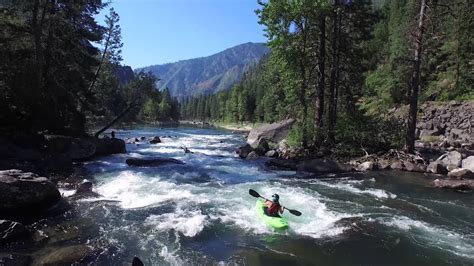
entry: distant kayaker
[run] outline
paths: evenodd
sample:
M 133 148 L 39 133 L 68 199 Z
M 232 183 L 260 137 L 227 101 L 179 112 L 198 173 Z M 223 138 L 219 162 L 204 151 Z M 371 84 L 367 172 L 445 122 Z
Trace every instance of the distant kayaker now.
M 264 205 L 268 207 L 264 209 L 267 215 L 272 216 L 278 217 L 280 212 L 281 215 L 285 209 L 279 204 L 279 196 L 278 194 L 274 194 L 272 195 L 272 199 L 271 201 L 267 199 L 265 200 Z

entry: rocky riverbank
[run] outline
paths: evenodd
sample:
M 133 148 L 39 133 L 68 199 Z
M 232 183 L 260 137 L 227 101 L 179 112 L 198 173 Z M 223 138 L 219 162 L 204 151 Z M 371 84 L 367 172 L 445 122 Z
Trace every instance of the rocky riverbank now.
M 474 122 L 474 101 L 461 103 L 452 101 L 444 104 L 430 102 L 423 104 L 420 108 L 419 122 L 417 126 L 417 154 L 409 154 L 401 150 L 391 150 L 374 154 L 368 154 L 359 158 L 334 158 L 330 150 L 324 149 L 315 152 L 311 152 L 307 150 L 289 147 L 286 142 L 287 135 L 295 121 L 291 119 L 272 124 L 268 124 L 251 130 L 247 139 L 247 144 L 239 148 L 236 152 L 241 158 L 251 160 L 260 156 L 273 157 L 266 164 L 272 167 L 310 172 L 316 174 L 344 171 L 397 170 L 404 171 L 436 174 L 443 178 L 443 182 L 433 182 L 433 187 L 474 189 L 473 183 L 467 180 L 474 178 L 474 130 L 471 126 Z M 391 110 L 392 115 L 403 118 L 403 108 Z
M 100 261 L 100 254 L 106 251 L 95 246 L 76 243 L 81 236 L 77 228 L 66 225 L 68 213 L 74 213 L 71 201 L 63 198 L 57 187 L 56 182 L 67 179 L 76 180 L 72 186 L 77 189 L 74 199 L 83 195 L 92 195 L 92 183 L 80 181 L 85 177 L 77 172 L 78 167 L 84 161 L 92 160 L 97 157 L 117 153 L 125 153 L 125 143 L 122 139 L 108 138 L 96 138 L 88 136 L 76 137 L 57 135 L 19 135 L 0 139 L 0 265 L 58 265 L 69 264 L 78 262 L 87 263 Z M 41 249 L 46 242 L 52 245 L 59 240 L 57 249 L 51 250 L 45 250 Z M 24 252 L 19 252 L 30 249 L 39 249 L 34 259 Z

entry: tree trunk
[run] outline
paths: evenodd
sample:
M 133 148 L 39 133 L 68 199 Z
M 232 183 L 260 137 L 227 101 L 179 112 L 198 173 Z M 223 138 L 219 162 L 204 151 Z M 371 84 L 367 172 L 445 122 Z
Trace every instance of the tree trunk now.
M 338 55 L 338 34 L 339 30 L 338 9 L 338 0 L 335 0 L 334 7 L 333 20 L 333 24 L 331 40 L 331 54 L 332 60 L 331 67 L 329 99 L 328 114 L 328 139 L 329 143 L 333 144 L 335 142 L 334 138 L 335 114 L 336 91 L 339 64 Z
M 41 41 L 42 29 L 38 20 L 39 20 L 39 12 L 40 6 L 39 0 L 36 0 L 34 3 L 32 13 L 32 21 L 31 19 L 32 27 L 32 31 L 34 43 L 35 51 L 35 59 L 36 77 L 35 75 L 36 81 L 36 85 L 38 89 L 42 89 L 42 52 Z
M 132 102 L 122 113 L 121 112 L 118 116 L 105 126 L 94 134 L 95 137 L 97 137 L 102 133 L 112 126 L 114 124 L 121 118 L 126 114 L 133 108 L 137 106 L 136 102 Z
M 315 137 L 314 141 L 316 145 L 320 144 L 319 134 L 318 133 L 323 127 L 324 104 L 325 82 L 325 68 L 326 46 L 326 16 L 322 15 L 319 22 L 320 37 L 319 35 L 320 42 L 318 58 L 318 71 L 319 75 L 318 80 L 318 89 L 316 101 L 316 112 L 315 116 L 317 121 L 315 123 Z
M 416 129 L 418 97 L 419 92 L 420 88 L 420 75 L 421 57 L 424 27 L 424 23 L 426 7 L 426 0 L 420 0 L 420 10 L 417 28 L 415 38 L 415 47 L 414 60 L 413 71 L 410 84 L 410 105 L 408 117 L 406 140 L 406 150 L 411 153 L 415 152 L 414 151 L 415 145 L 415 133 Z
M 94 87 L 100 73 L 101 68 L 104 62 L 107 51 L 112 33 L 113 25 L 112 26 L 109 30 L 104 49 L 99 65 L 97 67 L 96 71 L 92 80 L 89 86 L 88 91 L 89 93 L 92 92 L 93 88 Z

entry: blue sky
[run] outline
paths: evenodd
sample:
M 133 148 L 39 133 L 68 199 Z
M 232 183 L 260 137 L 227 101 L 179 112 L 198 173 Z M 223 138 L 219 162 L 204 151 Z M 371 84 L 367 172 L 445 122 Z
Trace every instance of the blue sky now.
M 136 68 L 156 64 L 160 64 L 198 57 L 207 56 L 239 44 L 247 42 L 265 42 L 263 28 L 258 23 L 258 19 L 254 11 L 259 7 L 256 0 L 114 0 L 112 5 L 120 16 L 120 23 L 122 30 L 122 40 L 124 44 L 122 55 L 124 59 L 122 63 Z M 108 13 L 108 8 L 96 19 L 103 25 L 104 13 Z

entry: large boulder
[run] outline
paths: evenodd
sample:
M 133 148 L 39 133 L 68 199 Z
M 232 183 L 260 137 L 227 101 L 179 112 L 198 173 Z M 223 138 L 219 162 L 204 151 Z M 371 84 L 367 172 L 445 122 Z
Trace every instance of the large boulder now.
M 266 155 L 264 156 L 269 157 L 278 157 L 279 155 L 277 151 L 275 150 L 270 150 L 264 154 Z
M 102 156 L 114 154 L 126 153 L 126 148 L 125 141 L 121 139 L 115 138 L 104 138 L 100 139 L 96 138 L 94 140 L 96 147 L 96 151 L 94 155 L 98 156 Z
M 268 142 L 264 139 L 259 139 L 258 142 L 256 149 L 255 147 L 255 152 L 260 156 L 266 155 L 265 154 L 266 152 L 270 150 Z
M 61 155 L 72 159 L 73 160 L 85 160 L 90 159 L 94 156 L 98 156 L 122 153 L 126 152 L 124 140 L 115 138 L 102 138 L 102 139 L 91 137 L 83 137 L 77 138 L 68 136 L 56 135 L 45 135 L 45 146 L 48 153 Z
M 404 161 L 403 164 L 405 168 L 406 171 L 413 172 L 425 172 L 425 166 L 421 164 L 416 164 L 408 161 Z
M 268 124 L 263 125 L 257 128 L 251 130 L 247 139 L 247 143 L 251 145 L 253 148 L 257 148 L 259 139 L 264 139 L 276 143 L 277 143 L 286 138 L 292 126 L 296 120 L 294 119 L 288 119 L 276 123 Z
M 457 151 L 451 151 L 439 157 L 436 161 L 437 161 L 443 165 L 444 167 L 448 167 L 450 165 L 454 165 L 458 167 L 461 167 L 462 157 L 461 153 L 460 153 Z
M 239 156 L 239 157 L 244 159 L 245 158 L 253 151 L 253 148 L 248 144 L 245 145 L 240 147 L 239 147 L 236 152 Z
M 458 168 L 453 170 L 448 173 L 448 177 L 460 179 L 474 179 L 474 174 L 471 170 L 462 168 Z
M 14 221 L 6 220 L 0 220 L 0 244 L 2 244 L 16 240 L 24 237 L 30 234 L 26 227 L 22 224 Z
M 375 170 L 377 169 L 377 165 L 372 161 L 366 161 L 357 166 L 357 171 L 364 171 Z
M 474 156 L 470 156 L 466 158 L 467 159 L 462 160 L 462 168 L 468 169 L 474 172 Z
M 94 156 L 96 152 L 96 147 L 95 143 L 88 138 L 76 138 L 68 136 L 56 135 L 45 135 L 45 146 L 47 151 L 52 154 L 61 154 L 66 156 L 74 160 L 83 160 L 88 159 Z
M 329 159 L 314 159 L 310 160 L 306 160 L 301 162 L 297 164 L 297 171 L 300 171 L 313 173 L 318 174 L 335 173 L 346 172 L 352 170 L 352 168 L 350 167 Z
M 126 164 L 130 166 L 147 167 L 155 167 L 167 164 L 183 164 L 185 163 L 181 161 L 173 158 L 157 157 L 153 157 L 155 158 L 130 158 L 126 159 Z
M 463 180 L 443 179 L 437 179 L 433 181 L 433 186 L 437 188 L 457 189 L 458 190 L 473 190 L 474 188 L 474 181 L 473 179 L 467 180 Z
M 399 161 L 395 161 L 390 164 L 390 168 L 394 170 L 403 170 L 405 169 L 403 163 L 404 162 Z
M 448 172 L 445 166 L 443 166 L 440 162 L 436 161 L 434 161 L 429 164 L 427 168 L 427 172 L 433 173 L 436 174 L 446 174 Z
M 12 170 L 0 171 L 0 214 L 4 214 L 16 216 L 23 216 L 50 208 L 58 202 L 61 198 L 60 193 L 54 184 L 44 177 L 40 177 L 35 174 L 14 169 Z

